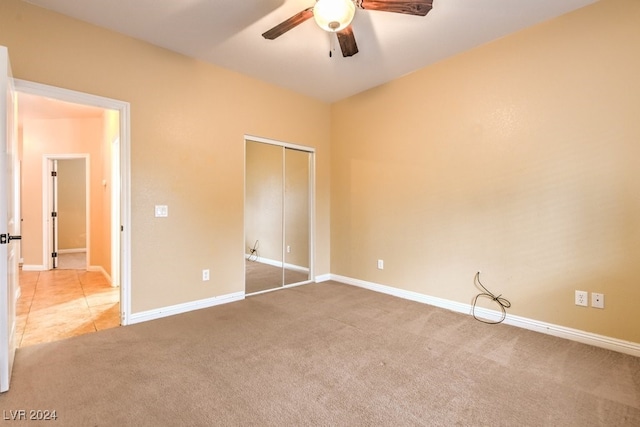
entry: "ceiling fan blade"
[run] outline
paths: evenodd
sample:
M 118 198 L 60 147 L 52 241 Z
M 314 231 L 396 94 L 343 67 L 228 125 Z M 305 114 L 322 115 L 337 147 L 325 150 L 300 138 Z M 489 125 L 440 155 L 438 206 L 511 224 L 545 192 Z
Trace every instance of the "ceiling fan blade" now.
M 309 19 L 313 16 L 313 6 L 300 12 L 288 19 L 284 21 L 262 34 L 263 38 L 272 40 L 278 37 L 302 23 Z
M 384 11 L 397 13 L 401 13 L 413 15 L 424 16 L 432 9 L 433 0 L 360 0 L 358 6 L 363 9 L 368 10 Z
M 349 57 L 354 55 L 358 53 L 358 49 L 351 24 L 342 30 L 336 33 L 342 51 L 343 57 Z

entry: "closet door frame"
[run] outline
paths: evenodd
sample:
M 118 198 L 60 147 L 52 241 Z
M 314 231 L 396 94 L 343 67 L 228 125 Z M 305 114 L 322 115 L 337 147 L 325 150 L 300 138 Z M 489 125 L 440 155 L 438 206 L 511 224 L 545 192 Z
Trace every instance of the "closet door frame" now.
M 254 142 L 267 144 L 282 147 L 284 153 L 284 149 L 291 149 L 308 153 L 310 157 L 309 162 L 309 216 L 308 220 L 309 228 L 309 275 L 306 281 L 285 285 L 268 291 L 297 286 L 314 282 L 315 274 L 315 194 L 315 148 L 297 144 L 246 134 L 244 136 L 244 177 L 245 181 L 244 190 L 244 204 L 246 209 L 246 198 L 247 194 L 246 183 L 247 170 L 246 169 L 247 142 Z M 246 241 L 246 217 L 243 220 L 243 248 Z M 285 232 L 283 227 L 283 268 L 286 257 L 284 252 L 286 244 L 284 241 Z M 243 215 L 247 215 L 245 214 L 243 208 Z

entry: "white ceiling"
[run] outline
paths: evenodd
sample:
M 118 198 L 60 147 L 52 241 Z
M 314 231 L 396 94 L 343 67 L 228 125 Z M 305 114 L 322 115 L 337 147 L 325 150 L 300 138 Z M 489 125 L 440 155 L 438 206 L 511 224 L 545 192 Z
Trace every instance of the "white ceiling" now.
M 433 9 L 424 17 L 358 9 L 352 25 L 359 50 L 355 57 L 343 58 L 335 36 L 321 30 L 312 19 L 305 22 L 275 40 L 266 40 L 260 34 L 313 4 L 315 0 L 26 0 L 31 3 L 156 45 L 260 79 L 327 102 L 333 102 L 394 79 L 453 55 L 595 2 L 595 0 L 434 0 Z M 328 57 L 333 43 L 336 54 Z
M 20 92 L 18 95 L 18 115 L 19 125 L 20 127 L 25 119 L 51 119 L 74 118 L 102 118 L 104 113 L 104 109 L 96 107 L 81 105 Z

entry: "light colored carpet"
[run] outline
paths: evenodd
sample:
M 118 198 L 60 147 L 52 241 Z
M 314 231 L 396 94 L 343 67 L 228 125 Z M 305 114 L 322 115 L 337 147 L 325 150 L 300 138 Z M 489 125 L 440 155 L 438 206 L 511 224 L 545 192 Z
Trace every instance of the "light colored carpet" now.
M 640 359 L 622 354 L 504 325 L 486 325 L 464 315 L 334 282 L 324 282 L 265 293 L 237 302 L 148 322 L 21 349 L 17 351 L 11 391 L 0 396 L 0 410 L 30 409 L 57 410 L 57 426 L 308 426 L 640 426 Z
M 282 288 L 284 279 L 284 284 L 291 284 L 308 281 L 308 274 L 288 269 L 284 269 L 284 277 L 282 268 L 255 261 L 245 260 L 245 293 L 248 294 L 273 289 Z
M 87 265 L 86 260 L 86 252 L 62 253 L 58 254 L 57 269 L 63 270 L 66 269 L 74 269 L 85 270 Z

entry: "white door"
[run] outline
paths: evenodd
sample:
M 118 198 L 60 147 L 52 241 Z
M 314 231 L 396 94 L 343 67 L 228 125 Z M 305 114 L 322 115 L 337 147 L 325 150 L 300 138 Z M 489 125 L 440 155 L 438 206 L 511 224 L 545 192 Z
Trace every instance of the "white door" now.
M 17 191 L 15 175 L 16 171 L 16 121 L 16 100 L 11 73 L 7 48 L 0 45 L 0 393 L 9 390 L 10 377 L 16 348 L 16 303 L 18 283 L 18 250 L 15 219 L 19 218 L 16 200 Z

